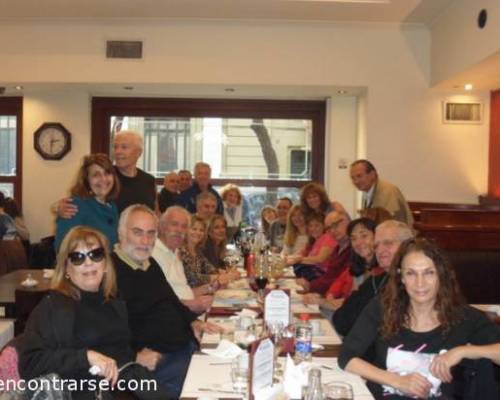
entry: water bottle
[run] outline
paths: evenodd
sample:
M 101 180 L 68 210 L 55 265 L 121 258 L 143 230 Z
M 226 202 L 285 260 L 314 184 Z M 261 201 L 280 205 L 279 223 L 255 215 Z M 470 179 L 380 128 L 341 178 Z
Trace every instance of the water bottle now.
M 303 361 L 312 361 L 312 327 L 309 321 L 309 314 L 304 313 L 300 315 L 300 321 L 296 324 L 295 337 L 295 362 L 299 363 Z
M 308 385 L 305 392 L 304 400 L 324 400 L 325 398 L 322 390 L 321 377 L 321 372 L 318 368 L 314 368 L 309 371 Z

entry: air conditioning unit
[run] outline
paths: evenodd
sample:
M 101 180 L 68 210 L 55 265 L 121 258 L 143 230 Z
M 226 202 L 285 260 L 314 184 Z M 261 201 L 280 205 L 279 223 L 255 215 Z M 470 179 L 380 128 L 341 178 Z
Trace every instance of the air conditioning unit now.
M 475 102 L 459 102 L 443 101 L 443 123 L 460 124 L 482 124 L 483 120 L 483 104 Z

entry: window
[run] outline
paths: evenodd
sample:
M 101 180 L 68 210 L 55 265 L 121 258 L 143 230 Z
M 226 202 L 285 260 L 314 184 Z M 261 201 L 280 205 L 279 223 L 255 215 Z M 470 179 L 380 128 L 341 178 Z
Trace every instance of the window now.
M 205 161 L 211 165 L 214 186 L 220 187 L 229 182 L 239 185 L 249 202 L 251 215 L 256 215 L 262 205 L 274 203 L 277 197 L 288 196 L 297 201 L 299 188 L 311 180 L 323 182 L 325 103 L 320 101 L 293 101 L 225 100 L 123 98 L 94 98 L 92 105 L 92 151 L 111 153 L 112 136 L 121 130 L 133 130 L 144 136 L 144 152 L 137 166 L 155 176 L 161 186 L 163 176 L 171 170 L 188 169 L 192 171 L 197 161 Z
M 22 98 L 18 97 L 6 97 L 0 99 L 0 189 L 6 197 L 13 197 L 21 207 L 22 197 L 22 121 Z

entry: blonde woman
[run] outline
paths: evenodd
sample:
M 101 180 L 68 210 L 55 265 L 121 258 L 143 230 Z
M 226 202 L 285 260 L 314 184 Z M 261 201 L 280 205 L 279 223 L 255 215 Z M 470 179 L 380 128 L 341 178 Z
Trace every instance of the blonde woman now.
M 282 254 L 285 257 L 289 255 L 296 255 L 301 254 L 304 249 L 308 244 L 309 238 L 307 233 L 307 229 L 304 216 L 300 205 L 293 205 L 288 214 L 284 237 L 284 244 Z
M 216 281 L 218 276 L 217 270 L 202 253 L 202 249 L 207 237 L 207 228 L 205 220 L 194 214 L 191 218 L 190 225 L 184 244 L 179 250 L 179 256 L 183 264 L 186 277 L 189 285 L 194 288 L 209 284 Z
M 228 240 L 230 241 L 238 231 L 242 223 L 247 222 L 246 217 L 247 212 L 242 194 L 238 186 L 234 184 L 229 183 L 222 188 L 221 193 L 221 197 L 223 201 L 224 215 L 227 224 L 226 235 Z
M 155 379 L 143 366 L 135 364 L 119 372 L 119 368 L 137 359 L 130 345 L 131 339 L 125 303 L 116 297 L 117 291 L 115 273 L 108 250 L 109 246 L 107 240 L 100 232 L 88 227 L 78 226 L 71 229 L 62 241 L 51 286 L 52 292 L 42 300 L 29 317 L 24 333 L 15 344 L 19 354 L 19 370 L 21 378 L 28 380 L 54 372 L 64 379 L 104 379 L 114 386 L 119 379 L 132 380 Z M 168 394 L 157 391 L 138 392 L 134 393 L 141 399 L 165 398 Z M 73 394 L 74 400 L 96 396 L 90 385 Z M 92 376 L 88 370 L 93 366 L 98 367 L 97 378 Z

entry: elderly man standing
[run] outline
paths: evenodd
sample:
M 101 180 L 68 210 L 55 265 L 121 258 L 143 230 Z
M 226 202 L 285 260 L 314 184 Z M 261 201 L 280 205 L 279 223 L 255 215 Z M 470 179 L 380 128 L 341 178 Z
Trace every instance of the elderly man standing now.
M 396 186 L 389 182 L 380 179 L 374 166 L 369 160 L 357 160 L 351 164 L 350 171 L 351 180 L 356 188 L 363 192 L 363 209 L 376 208 L 382 208 L 388 211 L 394 219 L 401 221 L 411 226 L 413 225 L 413 217 L 410 209 L 402 193 Z
M 194 172 L 194 181 L 191 187 L 181 193 L 180 200 L 180 204 L 191 213 L 196 213 L 196 203 L 198 195 L 203 192 L 208 191 L 215 196 L 217 203 L 216 213 L 223 215 L 223 205 L 221 197 L 211 184 L 211 169 L 210 165 L 204 162 L 199 162 L 195 165 Z
M 194 312 L 198 314 L 206 311 L 211 305 L 214 297 L 201 294 L 204 293 L 211 293 L 211 285 L 204 285 L 196 290 L 199 295 L 195 297 L 195 292 L 188 284 L 184 269 L 183 264 L 179 257 L 177 250 L 182 246 L 189 226 L 190 214 L 183 208 L 179 206 L 172 206 L 160 217 L 158 238 L 156 240 L 152 255 L 153 259 L 159 264 L 167 280 L 179 299 Z
M 166 174 L 164 178 L 164 182 L 163 187 L 158 195 L 158 204 L 160 212 L 163 213 L 169 207 L 176 205 L 179 205 L 179 186 L 180 178 L 176 172 L 173 171 Z
M 120 213 L 131 204 L 145 204 L 154 211 L 156 208 L 156 187 L 155 178 L 151 175 L 138 168 L 136 164 L 143 151 L 143 139 L 138 133 L 131 131 L 120 131 L 115 135 L 113 148 L 115 165 L 115 169 L 120 182 L 120 191 L 116 203 L 118 210 Z M 65 198 L 56 203 L 57 213 L 61 218 L 71 218 L 78 212 L 77 207 L 72 203 L 71 198 Z
M 218 331 L 217 326 L 198 320 L 196 315 L 180 301 L 165 277 L 159 265 L 151 256 L 157 233 L 158 218 L 151 209 L 143 205 L 132 205 L 122 212 L 119 223 L 119 242 L 112 256 L 116 271 L 119 292 L 126 303 L 129 315 L 129 323 L 132 334 L 132 347 L 138 352 L 137 361 L 154 372 L 159 382 L 178 398 L 180 394 L 192 353 L 197 347 L 197 341 L 204 330 L 211 332 Z
M 402 222 L 393 220 L 388 220 L 377 226 L 375 234 L 375 253 L 378 264 L 384 271 L 384 273 L 368 277 L 360 286 L 358 290 L 353 292 L 333 314 L 332 323 L 339 334 L 346 336 L 354 324 L 358 316 L 371 299 L 380 293 L 387 280 L 387 272 L 402 242 L 413 237 L 413 232 L 409 226 Z

